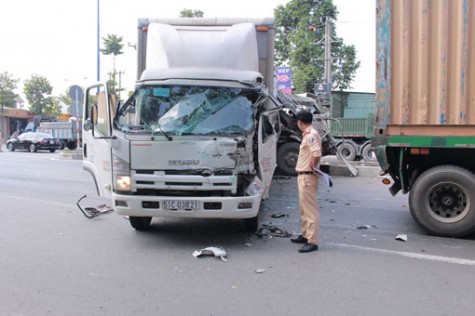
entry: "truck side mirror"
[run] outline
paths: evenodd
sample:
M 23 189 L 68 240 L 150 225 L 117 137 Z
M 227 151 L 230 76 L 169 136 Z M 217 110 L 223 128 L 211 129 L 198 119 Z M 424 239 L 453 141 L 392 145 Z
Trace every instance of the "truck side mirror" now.
M 90 118 L 88 118 L 84 123 L 84 127 L 83 127 L 85 131 L 87 131 L 91 130 L 92 126 Z

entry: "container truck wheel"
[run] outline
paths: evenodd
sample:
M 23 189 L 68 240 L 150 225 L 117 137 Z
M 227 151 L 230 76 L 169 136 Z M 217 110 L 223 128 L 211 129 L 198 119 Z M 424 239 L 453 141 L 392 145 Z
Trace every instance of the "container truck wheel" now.
M 295 176 L 296 174 L 295 167 L 297 163 L 299 153 L 299 149 L 300 145 L 296 142 L 289 142 L 279 147 L 277 154 L 277 162 L 278 168 L 283 174 Z
M 149 229 L 152 218 L 153 217 L 138 217 L 130 216 L 129 219 L 131 226 L 135 229 L 139 231 L 143 231 Z
M 369 143 L 365 145 L 362 150 L 362 157 L 365 161 L 369 162 L 376 161 L 376 157 L 375 150 L 372 146 L 371 143 Z
M 455 166 L 446 165 L 432 168 L 426 171 L 419 176 L 414 183 L 410 192 L 409 199 L 409 204 L 412 215 L 417 223 L 431 234 L 446 237 L 463 237 L 475 232 L 475 175 L 467 169 Z
M 244 225 L 247 232 L 256 232 L 258 228 L 259 221 L 258 220 L 258 216 L 254 216 L 256 217 L 249 218 L 245 218 L 244 221 Z
M 354 161 L 356 157 L 356 148 L 351 143 L 347 142 L 341 142 L 337 147 L 338 152 L 339 150 L 340 155 L 344 157 L 346 160 L 350 161 Z

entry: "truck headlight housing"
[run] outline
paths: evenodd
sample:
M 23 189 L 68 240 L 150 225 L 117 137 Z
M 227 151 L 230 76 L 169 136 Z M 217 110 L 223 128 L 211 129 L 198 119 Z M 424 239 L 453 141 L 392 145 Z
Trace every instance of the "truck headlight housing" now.
M 246 195 L 251 196 L 262 195 L 264 192 L 265 187 L 261 180 L 257 177 L 256 176 L 245 191 Z
M 114 154 L 113 157 L 112 166 L 114 191 L 127 192 L 131 192 L 131 185 L 130 168 L 129 163 L 123 160 Z

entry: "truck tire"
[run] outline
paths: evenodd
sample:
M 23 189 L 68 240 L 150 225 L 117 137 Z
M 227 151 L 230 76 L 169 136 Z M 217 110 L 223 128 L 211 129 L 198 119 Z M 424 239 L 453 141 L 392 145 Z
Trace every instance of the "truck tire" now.
M 283 173 L 287 175 L 295 176 L 296 174 L 295 167 L 297 163 L 299 152 L 299 147 L 300 147 L 299 143 L 293 142 L 289 142 L 279 147 L 277 154 L 277 166 L 279 170 Z
M 468 170 L 457 166 L 447 165 L 430 168 L 420 175 L 413 184 L 409 197 L 409 204 L 411 213 L 416 222 L 426 230 L 430 234 L 445 237 L 463 237 L 475 232 L 475 175 Z
M 363 147 L 362 152 L 362 157 L 365 161 L 370 162 L 376 161 L 376 157 L 375 150 L 372 146 L 371 143 L 368 143 Z
M 254 216 L 256 217 L 249 218 L 245 218 L 244 221 L 245 230 L 248 232 L 256 232 L 258 228 L 259 221 L 258 220 L 258 216 Z
M 135 229 L 139 231 L 144 231 L 149 229 L 152 218 L 153 217 L 138 217 L 130 216 L 129 219 L 131 226 Z
M 77 143 L 72 141 L 69 141 L 66 146 L 68 149 L 72 150 L 76 149 L 77 145 Z
M 346 160 L 350 161 L 354 161 L 356 157 L 356 149 L 354 145 L 349 142 L 341 142 L 337 147 L 338 152 L 339 150 L 340 155 L 344 157 Z

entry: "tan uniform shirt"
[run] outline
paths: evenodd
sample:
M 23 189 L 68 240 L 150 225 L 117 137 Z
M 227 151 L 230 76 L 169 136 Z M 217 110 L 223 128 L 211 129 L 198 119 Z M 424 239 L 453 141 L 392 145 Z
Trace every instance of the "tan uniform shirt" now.
M 303 138 L 300 146 L 298 159 L 295 170 L 298 172 L 311 171 L 310 162 L 312 157 L 321 157 L 322 153 L 321 152 L 321 139 L 319 133 L 310 125 L 303 133 Z

